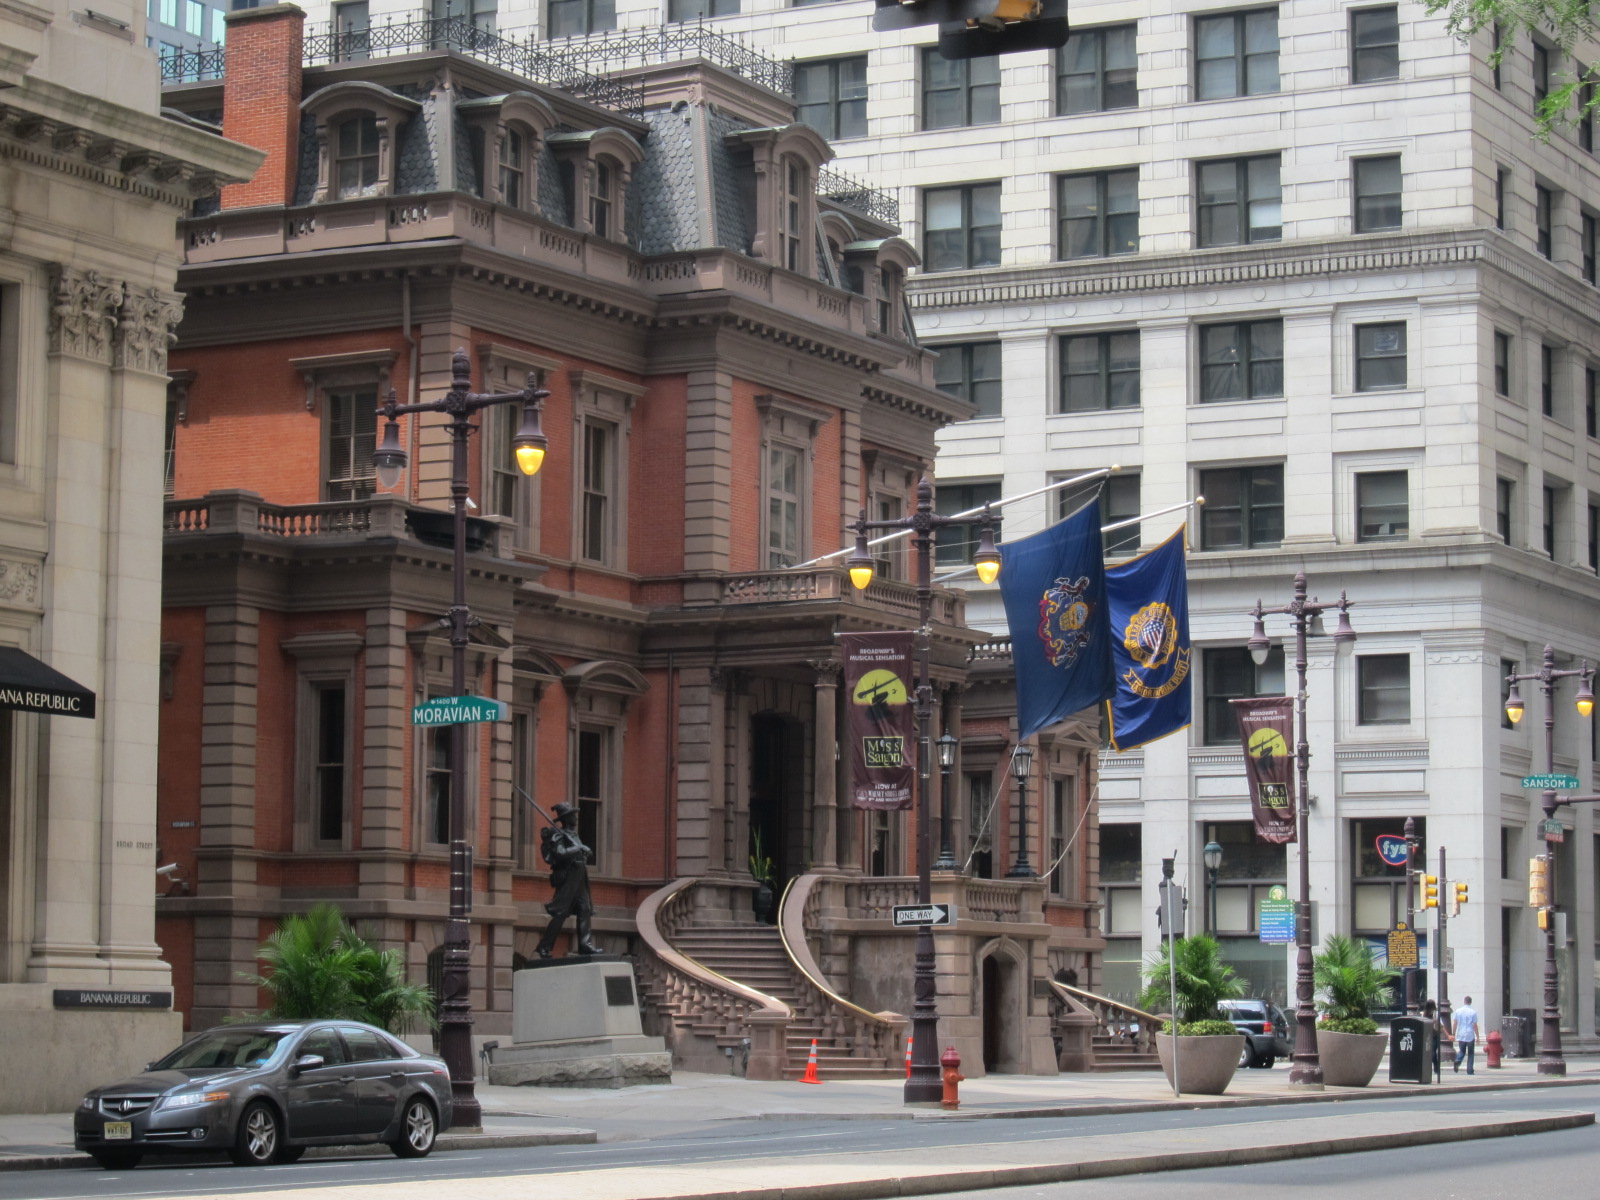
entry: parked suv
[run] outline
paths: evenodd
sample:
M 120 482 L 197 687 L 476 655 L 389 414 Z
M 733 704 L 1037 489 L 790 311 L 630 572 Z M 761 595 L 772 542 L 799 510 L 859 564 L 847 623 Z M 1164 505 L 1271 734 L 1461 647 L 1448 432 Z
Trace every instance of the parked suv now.
M 1292 1056 L 1291 1023 L 1276 1005 L 1261 999 L 1222 1000 L 1218 1006 L 1224 1019 L 1228 1020 L 1247 1038 L 1242 1062 L 1243 1066 L 1254 1068 L 1272 1068 L 1277 1057 L 1288 1058 Z

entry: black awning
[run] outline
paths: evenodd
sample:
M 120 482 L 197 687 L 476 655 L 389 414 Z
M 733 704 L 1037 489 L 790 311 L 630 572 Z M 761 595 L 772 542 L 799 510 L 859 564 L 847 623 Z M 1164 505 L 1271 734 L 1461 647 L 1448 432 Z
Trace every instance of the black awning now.
M 0 709 L 91 718 L 95 716 L 95 694 L 26 652 L 13 647 L 0 647 Z

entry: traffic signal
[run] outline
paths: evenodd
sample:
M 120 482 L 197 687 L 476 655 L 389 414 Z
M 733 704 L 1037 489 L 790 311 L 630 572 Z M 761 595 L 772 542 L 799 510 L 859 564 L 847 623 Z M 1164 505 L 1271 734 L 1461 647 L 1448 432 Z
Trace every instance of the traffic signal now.
M 1467 883 L 1458 881 L 1453 884 L 1454 891 L 1451 916 L 1458 915 L 1462 905 L 1466 904 L 1469 899 Z
M 1552 927 L 1552 910 L 1547 907 L 1541 907 L 1538 911 L 1537 918 L 1538 928 L 1542 931 L 1549 931 Z
M 1066 0 L 877 0 L 871 26 L 877 32 L 932 24 L 940 27 L 939 52 L 946 59 L 969 58 L 1038 49 L 1052 49 L 1064 45 L 1069 33 Z
M 1432 909 L 1439 907 L 1439 882 L 1437 877 L 1432 875 L 1424 875 L 1424 894 L 1423 909 Z
M 1548 865 L 1546 856 L 1540 855 L 1529 859 L 1528 906 L 1541 909 L 1541 929 L 1545 928 L 1543 913 L 1550 903 L 1548 880 Z

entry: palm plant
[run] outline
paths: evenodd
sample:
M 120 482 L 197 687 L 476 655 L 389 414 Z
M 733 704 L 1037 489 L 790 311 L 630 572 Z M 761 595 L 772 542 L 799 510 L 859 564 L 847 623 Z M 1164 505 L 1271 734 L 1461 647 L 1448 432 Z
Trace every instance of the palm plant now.
M 1219 944 L 1207 935 L 1179 938 L 1169 944 L 1163 939 L 1156 954 L 1148 960 L 1143 970 L 1146 986 L 1140 997 L 1139 1006 L 1151 1012 L 1171 1006 L 1173 973 L 1171 965 L 1176 964 L 1177 1021 L 1180 1026 L 1197 1022 L 1215 1023 L 1226 1027 L 1215 1032 L 1234 1032 L 1232 1025 L 1221 1019 L 1218 1010 L 1219 1001 L 1240 998 L 1245 994 L 1246 984 L 1221 958 Z M 1191 1032 L 1180 1027 L 1178 1032 Z
M 1340 1021 L 1370 1021 L 1372 1008 L 1385 1006 L 1392 1002 L 1394 981 L 1399 978 L 1399 972 L 1387 966 L 1376 965 L 1366 945 L 1348 936 L 1334 934 L 1325 939 L 1322 951 L 1313 957 L 1313 981 L 1323 995 L 1317 1005 L 1327 1017 Z
M 358 968 L 352 991 L 359 1019 L 394 1033 L 408 1032 L 418 1024 L 431 1029 L 437 1026 L 434 995 L 426 985 L 407 982 L 401 953 L 397 949 L 380 950 L 371 945 L 346 922 L 340 940 L 353 953 Z

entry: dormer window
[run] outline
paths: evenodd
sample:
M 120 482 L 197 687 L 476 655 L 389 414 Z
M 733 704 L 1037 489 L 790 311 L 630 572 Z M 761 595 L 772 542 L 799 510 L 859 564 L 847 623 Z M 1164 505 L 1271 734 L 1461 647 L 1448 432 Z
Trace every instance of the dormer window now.
M 525 91 L 477 98 L 458 103 L 457 111 L 465 118 L 472 142 L 474 166 L 481 198 L 518 210 L 538 212 L 539 162 L 546 133 L 558 122 L 554 113 L 543 99 Z
M 883 336 L 904 340 L 908 335 L 903 316 L 905 279 L 908 271 L 920 263 L 915 251 L 900 237 L 861 241 L 846 245 L 844 273 L 847 280 L 862 280 L 864 287 L 851 286 L 849 290 L 858 291 L 870 299 L 874 331 Z
M 525 140 L 521 132 L 515 129 L 506 129 L 500 139 L 499 148 L 499 198 L 501 202 L 514 208 L 524 207 L 526 175 Z
M 370 113 L 350 116 L 338 127 L 336 172 L 337 180 L 337 197 L 342 199 L 378 194 L 380 179 L 380 146 L 377 118 Z
M 755 183 L 754 235 L 749 253 L 777 266 L 808 277 L 817 277 L 816 255 L 812 250 L 817 231 L 816 170 L 833 156 L 827 142 L 807 125 L 794 124 L 780 127 L 740 130 L 727 136 L 730 143 L 749 147 Z
M 596 162 L 594 169 L 594 183 L 590 198 L 590 224 L 592 232 L 603 238 L 609 238 L 614 227 L 613 212 L 616 185 L 615 181 L 616 173 L 614 166 L 606 160 Z
M 779 259 L 789 271 L 799 271 L 805 243 L 804 218 L 806 210 L 805 200 L 809 175 L 802 163 L 792 156 L 785 156 L 783 173 L 784 185 L 781 207 L 780 254 Z
M 619 129 L 609 127 L 596 130 L 563 132 L 550 134 L 548 141 L 561 163 L 562 183 L 573 228 L 613 242 L 628 242 L 628 194 L 633 170 L 643 159 L 643 149 L 631 135 Z

